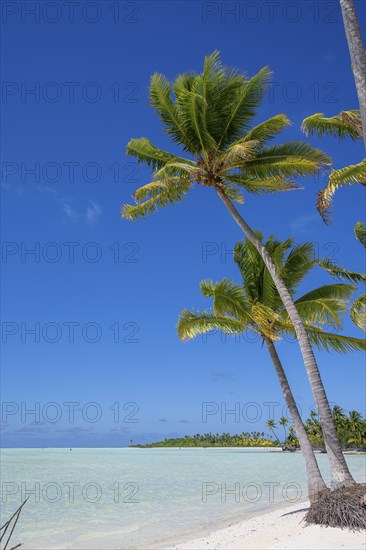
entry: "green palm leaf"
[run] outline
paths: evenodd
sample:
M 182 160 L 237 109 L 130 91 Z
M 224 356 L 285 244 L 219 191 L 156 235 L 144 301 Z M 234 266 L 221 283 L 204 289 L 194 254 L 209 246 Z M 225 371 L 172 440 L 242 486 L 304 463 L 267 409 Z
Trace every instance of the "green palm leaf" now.
M 356 237 L 359 242 L 366 248 L 366 227 L 364 223 L 362 222 L 357 222 L 355 226 L 354 231 Z
M 293 293 L 295 292 L 300 284 L 309 272 L 318 262 L 316 258 L 315 248 L 313 242 L 306 242 L 294 246 L 291 240 L 291 248 L 287 257 L 284 261 L 281 268 L 281 275 L 288 289 Z
M 279 192 L 295 190 L 301 190 L 302 188 L 296 183 L 292 181 L 287 177 L 283 175 L 278 175 L 271 177 L 267 177 L 262 179 L 258 178 L 253 178 L 237 175 L 229 175 L 224 176 L 223 180 L 226 185 L 226 182 L 238 185 L 238 186 L 243 188 L 248 192 L 255 195 L 264 194 L 269 194 Z
M 241 143 L 254 140 L 257 141 L 264 142 L 272 139 L 279 133 L 287 127 L 291 125 L 291 121 L 289 120 L 285 114 L 279 114 L 270 118 L 249 130 L 237 143 Z
M 356 299 L 353 303 L 350 312 L 350 316 L 353 322 L 362 330 L 366 333 L 366 294 L 363 294 Z
M 173 141 L 180 143 L 185 143 L 186 137 L 186 133 L 176 104 L 173 102 L 171 94 L 171 83 L 162 75 L 157 73 L 152 76 L 150 86 L 150 99 L 151 105 L 155 108 Z
M 145 163 L 154 170 L 163 167 L 166 163 L 173 162 L 193 163 L 190 161 L 167 152 L 156 147 L 146 138 L 140 138 L 136 139 L 131 139 L 126 148 L 126 155 L 136 157 L 139 163 Z
M 187 135 L 185 142 L 189 151 L 194 154 L 198 154 L 202 153 L 207 159 L 207 153 L 216 149 L 216 142 L 207 129 L 207 124 L 206 119 L 208 106 L 205 98 L 201 95 L 194 91 L 183 90 L 179 99 L 181 116 Z
M 349 137 L 354 140 L 362 138 L 362 129 L 359 111 L 346 111 L 330 118 L 326 118 L 323 113 L 317 113 L 304 119 L 302 125 L 302 130 L 308 135 L 318 135 L 320 138 L 326 135 L 335 136 L 341 139 L 347 137 Z
M 360 283 L 366 283 L 366 275 L 360 273 L 347 270 L 333 263 L 328 259 L 324 259 L 319 262 L 319 265 L 329 273 L 336 279 L 345 279 L 351 282 Z
M 231 200 L 236 202 L 240 204 L 244 204 L 245 201 L 242 192 L 237 187 L 235 184 L 229 181 L 225 180 L 225 192 L 227 197 Z
M 241 334 L 244 328 L 242 323 L 226 316 L 222 317 L 218 316 L 211 312 L 205 311 L 192 312 L 184 309 L 179 317 L 177 327 L 178 335 L 181 340 L 186 340 L 194 338 L 198 335 L 217 330 L 219 330 L 229 334 Z
M 224 147 L 240 138 L 244 128 L 248 128 L 249 121 L 254 117 L 256 110 L 261 102 L 263 94 L 269 84 L 272 73 L 268 67 L 263 67 L 258 74 L 253 77 L 242 86 L 241 89 L 237 88 L 230 106 L 229 116 L 227 118 L 218 147 Z
M 311 322 L 327 323 L 334 326 L 341 326 L 341 322 L 339 317 L 348 307 L 350 295 L 355 291 L 356 287 L 352 285 L 342 284 L 335 284 L 331 285 L 326 285 L 319 287 L 312 291 L 304 295 L 294 302 L 300 315 Z
M 207 297 L 212 296 L 214 297 L 214 311 L 215 315 L 220 316 L 228 315 L 234 317 L 243 323 L 249 320 L 249 304 L 243 293 L 243 287 L 234 283 L 234 282 L 229 279 L 224 279 L 214 285 L 212 280 L 202 281 L 200 285 L 202 293 Z
M 189 190 L 191 186 L 190 181 L 182 180 L 178 179 L 177 183 L 158 181 L 159 182 L 153 182 L 141 188 L 136 192 L 139 197 L 149 196 L 149 198 L 143 202 L 139 203 L 135 206 L 125 204 L 122 208 L 122 217 L 126 219 L 133 220 L 146 217 L 150 213 L 154 212 L 159 208 L 167 206 L 169 204 L 174 204 L 181 201 Z
M 317 208 L 324 221 L 329 222 L 332 208 L 333 197 L 337 189 L 342 186 L 349 186 L 359 183 L 366 186 L 366 159 L 357 164 L 348 166 L 331 172 L 327 186 L 318 193 Z
M 219 155 L 215 163 L 215 167 L 220 175 L 225 173 L 229 170 L 240 167 L 245 159 L 246 160 L 253 158 L 256 154 L 259 142 L 255 140 L 251 140 L 241 143 L 236 143 L 231 146 L 223 153 Z
M 319 150 L 313 148 L 307 143 L 294 141 L 268 147 L 263 147 L 254 160 L 247 161 L 242 167 L 248 174 L 252 174 L 259 178 L 281 175 L 293 177 L 310 175 L 316 173 L 321 166 L 326 166 L 330 164 L 330 158 L 324 153 Z
M 356 338 L 345 336 L 335 333 L 328 333 L 323 331 L 318 327 L 311 327 L 307 326 L 306 329 L 310 339 L 310 341 L 320 349 L 327 351 L 335 350 L 339 353 L 347 353 L 351 351 L 366 351 L 366 340 L 364 339 Z

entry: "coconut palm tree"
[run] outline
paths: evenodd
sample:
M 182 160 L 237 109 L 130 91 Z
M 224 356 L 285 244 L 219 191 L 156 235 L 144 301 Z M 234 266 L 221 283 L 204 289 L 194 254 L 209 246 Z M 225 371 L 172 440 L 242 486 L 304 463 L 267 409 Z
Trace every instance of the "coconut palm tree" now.
M 217 329 L 230 334 L 241 334 L 249 329 L 260 335 L 262 342 L 266 344 L 276 371 L 287 406 L 292 418 L 304 456 L 308 477 L 308 489 L 310 500 L 315 501 L 318 497 L 319 492 L 326 489 L 284 370 L 276 349 L 275 342 L 282 337 L 295 334 L 294 327 L 275 287 L 263 260 L 253 244 L 248 240 L 236 244 L 234 251 L 234 259 L 239 268 L 243 281 L 240 286 L 227 278 L 215 284 L 210 280 L 202 281 L 200 287 L 204 296 L 214 298 L 213 311 L 192 311 L 184 310 L 180 316 L 177 327 L 179 336 L 183 341 L 212 330 Z M 320 326 L 326 324 L 336 327 L 340 326 L 340 315 L 347 307 L 347 300 L 355 288 L 353 285 L 332 285 L 323 286 L 312 291 L 297 299 L 295 303 L 311 339 L 316 346 L 328 350 L 332 348 L 341 352 L 366 348 L 365 342 L 359 339 L 342 336 L 336 333 L 327 333 Z M 278 270 L 293 296 L 306 275 L 318 262 L 314 259 L 314 246 L 310 243 L 294 246 L 291 238 L 281 242 L 270 236 L 265 245 L 275 262 Z M 262 241 L 262 234 L 257 235 Z
M 134 192 L 135 205 L 123 205 L 122 217 L 132 220 L 144 217 L 159 208 L 181 201 L 192 187 L 200 184 L 215 191 L 245 235 L 249 238 L 262 257 L 293 323 L 313 393 L 322 420 L 334 484 L 343 485 L 355 483 L 348 469 L 335 428 L 329 404 L 308 335 L 290 294 L 270 255 L 258 237 L 240 214 L 233 202 L 243 203 L 242 191 L 258 194 L 297 189 L 296 178 L 316 173 L 322 166 L 329 165 L 331 159 L 322 152 L 303 142 L 292 142 L 270 145 L 266 143 L 290 124 L 286 116 L 279 114 L 253 127 L 251 123 L 272 75 L 266 66 L 250 79 L 237 71 L 225 68 L 221 63 L 218 51 L 205 58 L 203 72 L 199 74 L 181 74 L 172 84 L 161 74 L 153 75 L 150 86 L 150 99 L 173 142 L 185 151 L 189 157 L 182 157 L 158 148 L 146 138 L 132 139 L 127 146 L 127 155 L 137 158 L 139 163 L 146 163 L 153 171 L 152 181 Z
M 318 419 L 318 415 L 316 411 L 312 410 L 309 417 L 305 423 L 305 428 L 309 439 L 313 447 L 317 448 L 325 452 L 324 440 L 323 436 L 323 432 L 321 424 Z
M 283 416 L 282 416 L 279 421 L 279 426 L 280 424 L 283 428 L 284 432 L 284 441 L 286 441 L 287 437 L 286 425 L 287 427 L 289 420 L 289 419 Z
M 355 110 L 350 111 L 342 111 L 337 115 L 329 118 L 325 117 L 323 113 L 317 113 L 304 119 L 302 123 L 302 129 L 306 135 L 331 136 L 335 136 L 341 139 L 348 137 L 354 140 L 362 140 L 362 125 L 359 111 Z M 319 192 L 317 202 L 317 208 L 323 219 L 326 223 L 330 223 L 333 201 L 333 197 L 337 189 L 342 186 L 347 186 L 357 184 L 366 185 L 366 158 L 359 163 L 339 169 L 332 169 L 327 186 Z
M 351 436 L 346 443 L 352 443 L 360 447 L 365 446 L 366 442 L 366 423 L 359 412 L 355 411 L 350 411 L 349 416 L 347 420 L 347 424 L 348 430 Z
M 297 437 L 296 431 L 294 425 L 290 425 L 288 434 L 287 441 L 291 446 L 295 447 L 299 446 L 299 441 Z
M 363 139 L 366 147 L 366 61 L 365 50 L 358 21 L 354 0 L 340 0 L 340 3 L 345 30 L 351 59 L 352 70 L 354 75 L 360 108 L 363 130 Z
M 282 445 L 277 435 L 274 430 L 277 428 L 277 424 L 276 424 L 274 419 L 268 419 L 268 420 L 266 423 L 267 428 L 269 429 L 271 433 L 274 437 L 280 446 L 282 446 Z

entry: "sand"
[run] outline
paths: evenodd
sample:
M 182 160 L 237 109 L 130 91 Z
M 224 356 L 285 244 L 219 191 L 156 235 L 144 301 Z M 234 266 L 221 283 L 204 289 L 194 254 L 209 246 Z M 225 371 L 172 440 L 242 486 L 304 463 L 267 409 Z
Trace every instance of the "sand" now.
M 280 549 L 287 550 L 323 550 L 338 549 L 357 550 L 366 548 L 366 532 L 354 532 L 337 528 L 327 528 L 314 525 L 308 526 L 302 521 L 309 503 L 305 501 L 284 508 L 280 508 L 226 527 L 213 531 L 209 534 L 175 543 L 164 547 L 170 550 L 198 550 L 202 549 L 209 550 L 217 549 L 236 550 L 241 549 L 260 550 Z

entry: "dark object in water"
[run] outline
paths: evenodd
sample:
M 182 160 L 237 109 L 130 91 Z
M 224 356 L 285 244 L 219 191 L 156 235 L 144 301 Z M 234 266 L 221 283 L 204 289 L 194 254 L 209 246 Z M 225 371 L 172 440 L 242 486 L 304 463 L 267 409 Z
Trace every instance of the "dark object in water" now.
M 28 497 L 14 513 L 10 518 L 0 529 L 1 536 L 0 537 L 0 542 L 2 542 L 4 538 L 9 527 L 12 527 L 6 541 L 4 543 L 3 550 L 7 550 L 9 543 L 17 523 L 21 512 L 24 505 L 28 501 L 29 497 Z M 20 547 L 22 545 L 21 543 L 8 549 L 9 550 L 14 550 Z
M 294 446 L 289 445 L 282 447 L 282 451 L 287 452 L 296 452 L 297 450 L 298 449 Z
M 316 503 L 312 504 L 305 517 L 306 524 L 317 524 L 332 527 L 348 528 L 355 531 L 366 529 L 366 484 L 357 484 L 349 487 L 344 487 L 330 491 L 325 491 Z

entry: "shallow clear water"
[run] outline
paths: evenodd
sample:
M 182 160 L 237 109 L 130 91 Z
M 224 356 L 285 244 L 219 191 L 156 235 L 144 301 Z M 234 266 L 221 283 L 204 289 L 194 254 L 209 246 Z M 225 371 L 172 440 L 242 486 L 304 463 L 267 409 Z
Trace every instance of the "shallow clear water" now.
M 113 449 L 5 449 L 1 451 L 2 508 L 1 523 L 2 525 L 26 497 L 30 497 L 22 512 L 12 540 L 13 545 L 23 542 L 25 549 L 116 549 L 139 548 L 187 535 L 194 531 L 231 520 L 238 520 L 275 506 L 296 503 L 306 496 L 305 469 L 301 454 L 249 449 Z M 365 481 L 366 455 L 347 455 L 347 461 L 356 480 Z M 318 455 L 320 467 L 328 480 L 329 474 L 326 455 Z

